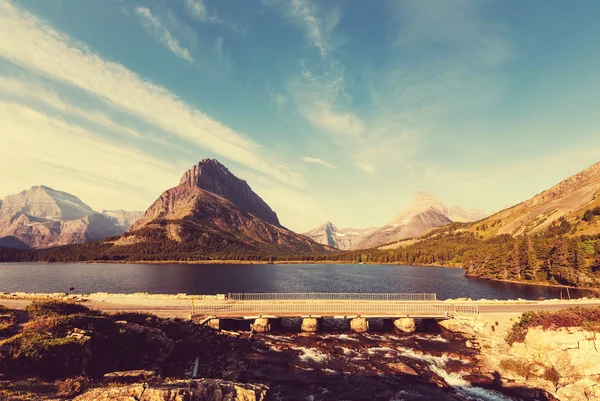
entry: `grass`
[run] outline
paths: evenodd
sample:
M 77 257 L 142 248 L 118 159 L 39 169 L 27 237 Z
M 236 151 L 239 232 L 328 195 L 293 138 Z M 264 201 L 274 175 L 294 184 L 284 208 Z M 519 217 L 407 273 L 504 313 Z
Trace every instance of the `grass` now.
M 526 360 L 512 359 L 504 359 L 499 364 L 502 369 L 509 371 L 517 375 L 527 379 L 534 378 L 541 378 L 551 382 L 556 386 L 560 380 L 560 376 L 557 370 L 553 367 L 548 368 L 544 366 L 542 372 L 539 374 L 540 365 L 535 363 L 530 363 Z
M 576 327 L 581 327 L 587 330 L 595 332 L 600 332 L 600 307 L 589 308 L 579 307 L 575 307 L 554 312 L 527 312 L 522 315 L 520 320 L 514 324 L 506 338 L 506 342 L 511 345 L 516 342 L 523 342 L 530 327 L 540 326 L 545 330 L 555 330 L 563 328 Z

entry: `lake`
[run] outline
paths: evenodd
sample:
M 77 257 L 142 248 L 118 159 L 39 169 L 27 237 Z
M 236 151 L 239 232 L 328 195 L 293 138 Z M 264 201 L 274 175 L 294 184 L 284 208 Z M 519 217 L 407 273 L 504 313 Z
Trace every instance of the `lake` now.
M 0 264 L 0 292 L 39 292 L 43 293 L 66 292 L 73 286 L 76 293 L 106 292 L 119 293 L 143 292 L 172 294 L 176 293 L 199 294 L 210 294 L 236 292 L 348 292 L 397 293 L 412 292 L 416 293 L 429 292 L 437 293 L 438 299 L 458 298 L 487 299 L 517 299 L 559 298 L 561 290 L 557 288 L 497 282 L 465 277 L 461 269 L 392 265 L 310 264 L 272 264 L 256 265 L 224 264 L 202 265 L 180 264 L 38 264 Z M 571 290 L 571 297 L 581 297 L 588 294 L 583 291 Z

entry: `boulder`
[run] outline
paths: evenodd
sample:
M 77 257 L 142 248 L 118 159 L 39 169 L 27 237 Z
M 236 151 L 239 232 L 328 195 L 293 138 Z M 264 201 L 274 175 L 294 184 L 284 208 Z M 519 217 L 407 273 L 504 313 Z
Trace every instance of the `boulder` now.
M 155 371 L 145 370 L 131 370 L 127 371 L 122 371 L 107 373 L 103 376 L 105 381 L 114 382 L 134 382 L 145 381 L 157 378 L 158 376 Z
M 418 373 L 411 367 L 404 363 L 400 362 L 396 362 L 394 363 L 390 363 L 387 365 L 392 371 L 412 376 L 418 376 Z
M 269 324 L 269 320 L 265 318 L 257 318 L 253 324 L 251 325 L 251 329 L 253 332 L 260 333 L 265 333 L 270 331 L 271 329 L 271 325 Z
M 301 331 L 306 332 L 315 332 L 318 330 L 319 322 L 317 318 L 303 318 L 301 327 Z
M 353 331 L 359 333 L 364 333 L 368 331 L 369 327 L 368 320 L 365 318 L 358 317 L 353 319 L 350 322 L 350 326 Z
M 413 318 L 399 318 L 394 321 L 394 326 L 399 330 L 402 332 L 407 333 L 411 333 L 415 332 L 416 328 L 415 321 Z
M 159 384 L 155 385 L 137 384 L 118 387 L 109 387 L 92 389 L 75 398 L 76 401 L 199 401 L 263 401 L 267 399 L 268 387 L 263 384 L 251 384 L 231 382 L 213 379 L 199 379 L 195 380 L 183 380 L 172 382 L 168 384 Z
M 478 317 L 470 317 L 462 316 L 459 318 L 452 318 L 438 321 L 438 324 L 442 327 L 454 333 L 458 333 L 465 334 L 474 335 L 483 331 L 488 323 Z

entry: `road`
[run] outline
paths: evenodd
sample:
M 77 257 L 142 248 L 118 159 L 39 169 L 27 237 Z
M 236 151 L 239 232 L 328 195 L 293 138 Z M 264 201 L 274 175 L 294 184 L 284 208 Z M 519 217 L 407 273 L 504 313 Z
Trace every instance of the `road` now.
M 189 318 L 192 308 L 192 301 L 188 299 L 174 299 L 170 297 L 163 299 L 156 298 L 110 297 L 92 296 L 86 297 L 85 305 L 105 312 L 143 312 L 152 313 L 164 318 Z M 432 304 L 430 303 L 449 305 L 455 304 L 462 305 L 477 305 L 480 314 L 519 313 L 530 311 L 553 311 L 574 306 L 591 307 L 600 307 L 600 300 L 587 300 L 555 301 L 550 300 L 546 301 L 452 301 L 416 302 L 411 304 Z M 24 299 L 0 299 L 0 305 L 15 309 L 23 309 L 33 301 Z M 218 301 L 195 301 L 196 305 L 220 305 L 233 303 Z M 302 301 L 293 302 L 285 301 L 274 301 L 271 303 L 302 303 Z M 368 303 L 381 303 L 391 304 L 394 302 L 372 301 Z M 250 304 L 253 302 L 237 301 L 234 304 Z M 367 312 L 363 315 L 372 315 Z M 402 304 L 408 304 L 405 302 L 398 302 Z M 314 301 L 303 301 L 309 303 Z M 310 312 L 315 315 L 319 313 Z

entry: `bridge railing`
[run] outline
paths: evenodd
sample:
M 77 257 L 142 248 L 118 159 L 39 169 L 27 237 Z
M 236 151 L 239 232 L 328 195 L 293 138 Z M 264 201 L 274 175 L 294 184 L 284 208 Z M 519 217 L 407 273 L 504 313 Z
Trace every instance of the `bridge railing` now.
M 478 305 L 460 305 L 439 303 L 435 304 L 403 304 L 387 303 L 331 302 L 329 303 L 307 303 L 303 304 L 283 303 L 247 303 L 215 304 L 195 305 L 192 312 L 194 315 L 211 316 L 224 316 L 237 317 L 261 315 L 273 316 L 282 315 L 293 316 L 320 315 L 331 316 L 357 315 L 392 316 L 400 317 L 406 315 L 442 315 L 465 314 L 478 314 Z
M 436 293 L 326 293 L 321 293 L 229 293 L 227 299 L 239 301 L 263 301 L 286 300 L 325 300 L 329 301 L 342 300 L 383 301 L 434 301 L 438 299 Z

